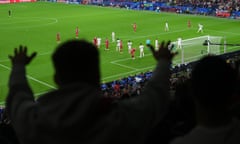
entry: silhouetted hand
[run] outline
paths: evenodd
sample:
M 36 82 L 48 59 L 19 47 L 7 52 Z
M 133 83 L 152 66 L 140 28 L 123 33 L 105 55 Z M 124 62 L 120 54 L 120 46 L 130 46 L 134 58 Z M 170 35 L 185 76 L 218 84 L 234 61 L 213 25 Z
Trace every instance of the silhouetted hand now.
M 173 52 L 171 51 L 173 47 L 173 46 L 169 44 L 172 42 L 168 41 L 166 44 L 165 41 L 162 41 L 160 45 L 158 50 L 155 50 L 153 46 L 149 44 L 150 45 L 147 45 L 151 50 L 155 59 L 158 60 L 161 58 L 171 61 L 173 58 L 177 53 L 178 52 Z
M 14 49 L 14 53 L 13 57 L 12 55 L 9 55 L 10 61 L 11 59 L 12 64 L 22 64 L 26 65 L 29 64 L 32 60 L 37 54 L 38 53 L 34 52 L 29 56 L 27 54 L 27 48 L 25 45 L 24 48 L 21 44 L 19 47 L 20 48 L 16 48 Z

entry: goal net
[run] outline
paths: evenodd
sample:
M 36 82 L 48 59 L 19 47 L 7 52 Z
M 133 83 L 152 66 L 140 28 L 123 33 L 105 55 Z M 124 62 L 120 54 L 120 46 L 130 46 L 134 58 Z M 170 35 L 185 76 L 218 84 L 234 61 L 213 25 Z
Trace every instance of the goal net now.
M 212 45 L 209 43 L 208 42 L 205 46 L 204 43 L 206 40 L 209 42 L 211 42 L 213 44 L 220 44 L 221 42 L 222 37 L 218 36 L 213 36 L 205 35 L 207 36 L 193 37 L 195 38 L 185 39 L 181 39 L 181 48 L 179 48 L 179 37 L 177 41 L 173 42 L 174 46 L 175 46 L 174 48 L 179 54 L 180 56 L 181 57 L 176 60 L 176 64 L 182 64 L 194 61 L 199 59 L 203 56 L 209 54 L 219 55 L 220 53 L 220 45 Z
M 207 50 L 208 54 L 212 54 L 219 55 L 220 53 L 220 45 L 217 45 L 221 43 L 221 40 L 222 38 L 218 36 L 208 36 L 208 40 L 209 42 L 207 46 L 208 49 Z

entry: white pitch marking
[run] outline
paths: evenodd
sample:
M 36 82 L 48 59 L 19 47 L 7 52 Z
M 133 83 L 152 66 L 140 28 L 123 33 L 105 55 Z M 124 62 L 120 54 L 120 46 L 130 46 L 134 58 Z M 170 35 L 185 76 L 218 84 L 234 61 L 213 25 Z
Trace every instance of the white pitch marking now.
M 49 84 L 45 82 L 39 80 L 29 75 L 27 75 L 27 79 L 28 78 L 32 80 L 45 86 L 53 89 L 56 89 L 56 87 Z M 6 66 L 2 64 L 0 64 L 0 66 L 8 70 L 11 70 L 11 68 Z

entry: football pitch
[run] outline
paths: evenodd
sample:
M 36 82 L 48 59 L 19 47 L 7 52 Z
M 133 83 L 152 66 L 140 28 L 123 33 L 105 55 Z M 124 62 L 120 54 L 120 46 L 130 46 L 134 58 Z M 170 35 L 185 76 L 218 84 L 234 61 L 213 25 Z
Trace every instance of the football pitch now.
M 145 58 L 139 58 L 139 43 L 145 43 L 148 38 L 154 46 L 156 37 L 160 43 L 163 40 L 170 40 L 174 43 L 180 36 L 183 40 L 183 45 L 184 53 L 179 49 L 179 54 L 174 60 L 174 65 L 199 59 L 206 53 L 207 47 L 202 45 L 203 41 L 209 37 L 217 37 L 219 43 L 223 43 L 225 39 L 227 43 L 240 44 L 240 21 L 231 19 L 220 18 L 208 16 L 190 15 L 170 13 L 159 13 L 148 11 L 129 10 L 125 9 L 82 5 L 41 2 L 34 3 L 4 4 L 0 5 L 0 93 L 0 104 L 3 105 L 8 91 L 8 82 L 11 66 L 8 55 L 13 53 L 13 49 L 21 44 L 28 47 L 30 52 L 36 51 L 38 55 L 27 68 L 27 77 L 36 97 L 48 91 L 56 88 L 53 78 L 54 73 L 51 61 L 51 55 L 57 45 L 56 40 L 56 34 L 59 32 L 61 36 L 61 42 L 75 38 L 75 28 L 79 26 L 79 37 L 87 40 L 92 41 L 94 37 L 100 37 L 103 41 L 100 49 L 102 83 L 118 79 L 127 76 L 136 74 L 141 72 L 145 72 L 153 69 L 156 63 L 149 50 L 145 47 Z M 123 40 L 123 53 L 116 52 L 116 43 L 111 42 L 111 32 L 115 32 L 116 38 Z M 127 40 L 133 41 L 133 47 L 137 49 L 136 54 L 136 59 L 132 60 L 127 48 Z M 110 42 L 110 51 L 104 51 L 105 46 L 104 42 L 107 37 Z M 199 22 L 204 26 L 204 33 L 197 33 Z M 226 52 L 235 51 L 240 49 L 240 47 L 227 47 Z M 164 31 L 165 21 L 169 23 L 169 31 Z M 132 25 L 135 21 L 137 25 L 137 32 L 133 31 Z M 224 47 L 218 47 L 219 53 L 223 53 Z M 8 13 L 9 8 L 13 13 L 9 18 Z M 187 24 L 189 19 L 191 23 L 190 29 Z M 85 54 L 78 54 L 84 58 Z M 92 57 L 86 57 L 86 61 Z M 184 60 L 182 57 L 184 54 Z M 82 69 L 85 70 L 84 66 Z

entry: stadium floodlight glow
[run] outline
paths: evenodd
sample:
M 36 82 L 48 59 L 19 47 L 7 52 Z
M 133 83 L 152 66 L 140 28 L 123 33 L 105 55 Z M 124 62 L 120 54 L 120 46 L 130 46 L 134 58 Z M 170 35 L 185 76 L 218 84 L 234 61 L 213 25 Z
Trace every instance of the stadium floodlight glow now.
M 217 43 L 213 43 L 209 40 L 205 40 L 203 43 L 204 46 L 213 45 L 219 45 L 232 46 L 240 46 L 240 44 L 231 44 L 223 43 L 225 44 Z

